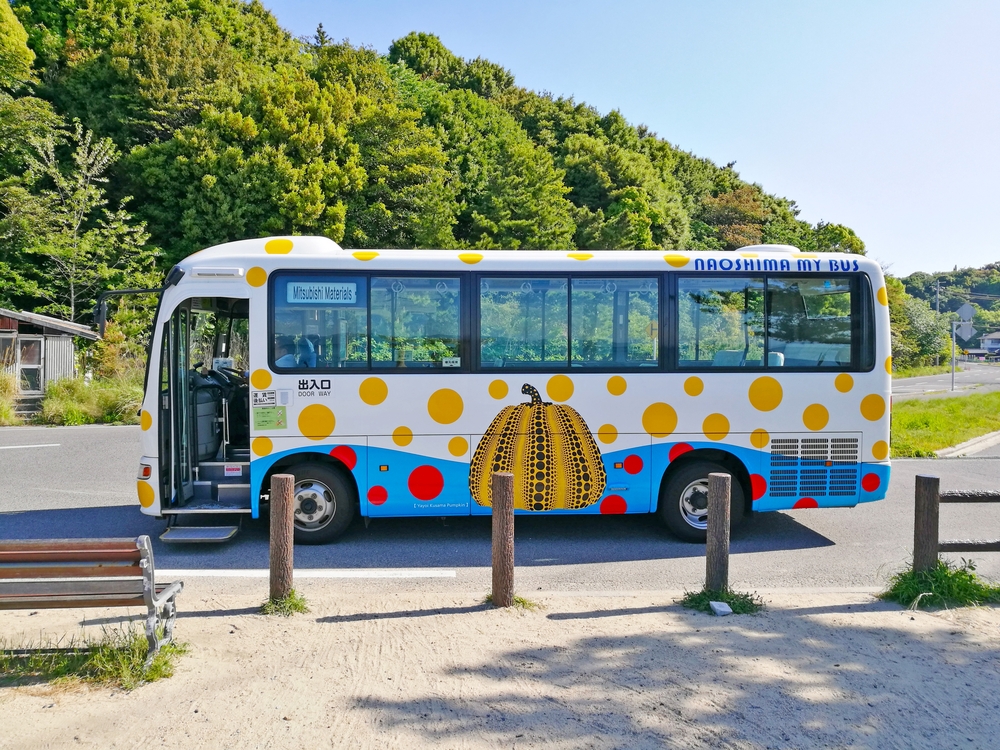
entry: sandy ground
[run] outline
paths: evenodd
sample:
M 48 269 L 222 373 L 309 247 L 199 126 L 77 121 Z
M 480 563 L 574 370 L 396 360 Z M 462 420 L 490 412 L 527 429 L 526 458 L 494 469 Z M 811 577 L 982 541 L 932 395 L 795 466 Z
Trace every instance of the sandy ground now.
M 764 748 L 769 747 L 996 748 L 1000 720 L 1000 609 L 984 608 L 924 613 L 880 603 L 864 592 L 771 592 L 764 615 L 717 618 L 685 610 L 672 602 L 679 592 L 591 595 L 534 592 L 538 611 L 496 610 L 482 604 L 481 595 L 373 593 L 341 581 L 304 581 L 299 584 L 313 611 L 287 619 L 254 614 L 266 592 L 266 581 L 250 581 L 240 594 L 204 579 L 190 581 L 181 596 L 177 636 L 191 647 L 172 677 L 128 692 L 97 688 L 34 685 L 0 688 L 0 748 L 236 748 L 535 748 Z M 91 629 L 122 622 L 123 610 L 0 612 L 0 639 L 79 634 L 84 616 Z

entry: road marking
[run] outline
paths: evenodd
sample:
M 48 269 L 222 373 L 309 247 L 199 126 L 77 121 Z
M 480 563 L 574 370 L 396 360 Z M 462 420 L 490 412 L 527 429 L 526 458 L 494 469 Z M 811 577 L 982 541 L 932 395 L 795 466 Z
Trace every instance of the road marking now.
M 22 445 L 4 446 L 0 446 L 0 450 L 17 449 L 40 448 L 55 447 L 59 447 L 61 444 L 35 444 L 31 445 Z
M 297 568 L 294 572 L 295 579 L 318 578 L 392 579 L 409 578 L 456 578 L 456 570 L 428 569 L 305 569 Z M 180 578 L 187 577 L 254 578 L 268 578 L 270 574 L 269 569 L 157 569 L 157 575 L 164 577 Z

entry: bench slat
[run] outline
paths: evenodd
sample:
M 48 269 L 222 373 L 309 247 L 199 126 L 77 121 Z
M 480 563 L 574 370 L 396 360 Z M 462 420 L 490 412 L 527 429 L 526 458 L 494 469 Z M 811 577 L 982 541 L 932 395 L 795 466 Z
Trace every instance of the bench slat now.
M 74 596 L 41 598 L 37 597 L 22 597 L 7 599 L 0 599 L 0 608 L 7 610 L 66 608 L 128 607 L 146 607 L 142 595 L 129 597 L 121 596 L 115 598 Z
M 9 562 L 15 563 L 30 562 L 100 562 L 104 561 L 115 562 L 136 562 L 142 557 L 137 549 L 127 550 L 96 550 L 92 549 L 80 550 L 38 550 L 0 551 L 0 563 Z
M 69 564 L 32 564 L 18 565 L 6 563 L 0 563 L 0 580 L 9 579 L 38 578 L 69 578 L 92 577 L 142 577 L 142 571 L 138 564 L 111 564 L 84 566 Z
M 28 596 L 71 595 L 88 594 L 109 596 L 124 594 L 143 594 L 143 580 L 139 578 L 89 578 L 71 579 L 63 578 L 61 579 L 16 579 L 0 581 L 0 602 L 10 597 Z
M 84 550 L 88 549 L 99 550 L 133 550 L 137 549 L 135 538 L 111 538 L 101 539 L 82 538 L 78 539 L 46 539 L 24 540 L 0 540 L 0 551 L 60 550 Z

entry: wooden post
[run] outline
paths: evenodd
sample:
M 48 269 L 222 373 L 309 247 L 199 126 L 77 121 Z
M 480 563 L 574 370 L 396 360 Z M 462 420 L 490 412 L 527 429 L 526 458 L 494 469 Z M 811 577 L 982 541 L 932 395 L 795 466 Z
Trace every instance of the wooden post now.
M 914 547 L 913 558 L 913 572 L 929 570 L 936 566 L 939 552 L 939 510 L 940 496 L 939 492 L 940 478 L 932 475 L 917 475 L 915 490 Z
M 706 589 L 712 591 L 728 590 L 730 526 L 730 507 L 731 475 L 724 473 L 710 473 L 708 477 L 708 519 L 706 545 Z
M 289 474 L 276 474 L 271 477 L 270 506 L 270 600 L 284 600 L 291 592 L 293 584 L 293 549 L 294 511 L 293 495 L 294 489 L 294 476 Z
M 492 510 L 492 601 L 495 607 L 509 607 L 513 605 L 514 541 L 513 474 L 508 472 L 496 472 L 491 476 Z

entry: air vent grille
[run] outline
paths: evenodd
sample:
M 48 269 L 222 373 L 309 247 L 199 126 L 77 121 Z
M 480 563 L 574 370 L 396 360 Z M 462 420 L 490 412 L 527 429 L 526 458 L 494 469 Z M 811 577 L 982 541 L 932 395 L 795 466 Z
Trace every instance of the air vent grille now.
M 771 456 L 769 490 L 772 497 L 852 497 L 858 494 L 859 463 L 859 438 L 774 438 L 771 442 Z

